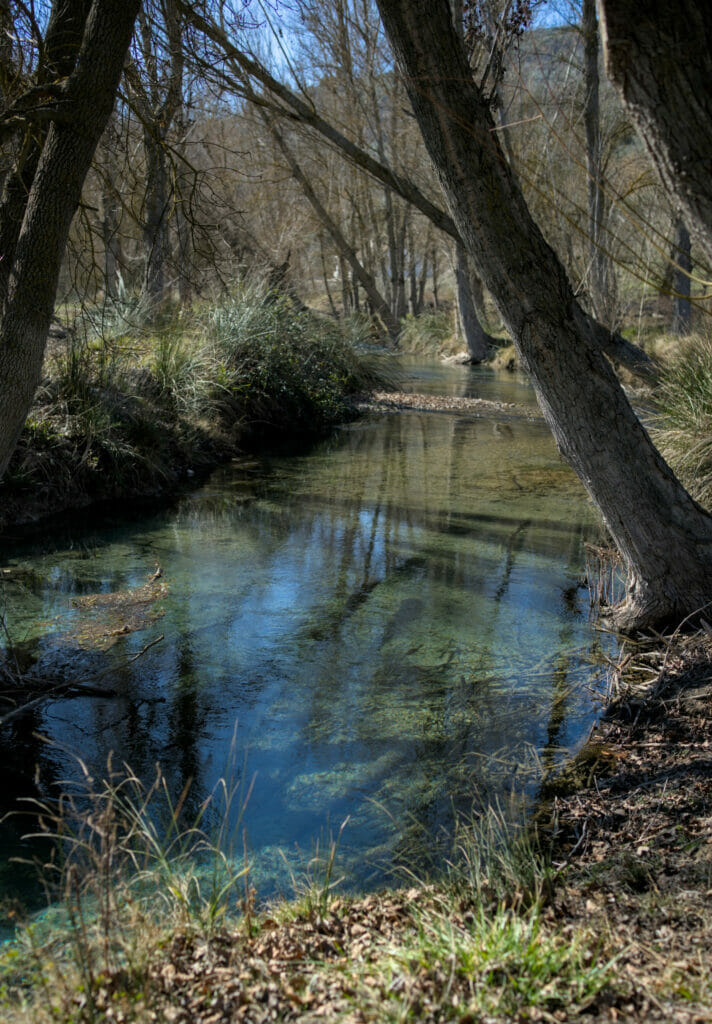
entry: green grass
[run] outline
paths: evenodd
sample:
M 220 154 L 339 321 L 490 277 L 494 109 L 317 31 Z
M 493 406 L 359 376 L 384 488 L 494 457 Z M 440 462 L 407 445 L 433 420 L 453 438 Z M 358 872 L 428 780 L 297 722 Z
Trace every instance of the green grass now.
M 612 980 L 613 964 L 605 959 L 601 963 L 596 955 L 596 938 L 583 932 L 568 937 L 544 927 L 539 910 L 533 909 L 524 914 L 502 908 L 488 914 L 479 907 L 461 914 L 445 899 L 440 908 L 430 908 L 415 917 L 414 927 L 403 943 L 385 952 L 375 963 L 369 963 L 356 979 L 355 1003 L 365 1020 L 400 1022 L 422 1020 L 462 1021 L 530 1019 L 532 1010 L 552 1011 L 573 1009 L 580 1014 Z
M 43 869 L 50 896 L 59 901 L 50 915 L 29 921 L 0 953 L 0 1012 L 4 1021 L 68 1024 L 120 1020 L 130 1023 L 166 1019 L 189 997 L 200 1001 L 204 976 L 216 959 L 234 964 L 231 986 L 242 985 L 241 1001 L 262 998 L 265 977 L 264 944 L 275 949 L 280 971 L 270 974 L 275 1007 L 292 1008 L 295 990 L 307 988 L 329 1002 L 326 1020 L 406 1021 L 457 1021 L 529 1019 L 533 1014 L 586 1008 L 602 990 L 614 986 L 614 967 L 598 939 L 582 926 L 561 931 L 545 913 L 553 868 L 523 827 L 512 829 L 501 813 L 491 810 L 459 829 L 450 863 L 441 879 L 359 901 L 335 896 L 338 836 L 316 852 L 305 882 L 298 882 L 294 899 L 256 912 L 248 859 L 230 854 L 230 839 L 247 801 L 226 781 L 192 819 L 187 819 L 188 792 L 174 800 L 160 771 L 147 787 L 125 766 L 115 772 L 110 764 L 106 779 L 96 782 L 84 770 L 84 787 L 53 805 L 34 805 L 41 835 L 55 838 L 55 855 Z M 338 934 L 328 953 L 294 959 L 293 950 Z M 397 922 L 386 942 L 378 933 L 378 919 L 383 911 Z M 368 934 L 369 914 L 374 914 L 374 936 Z M 185 981 L 173 982 L 177 969 Z
M 464 345 L 458 338 L 453 326 L 453 318 L 451 313 L 440 310 L 431 310 L 415 317 L 408 315 L 403 322 L 403 327 L 398 340 L 398 348 L 400 352 L 434 357 L 443 354 L 452 354 L 462 349 Z
M 663 368 L 654 399 L 658 414 L 654 427 L 654 438 L 661 451 L 693 496 L 708 508 L 712 506 L 712 338 L 696 336 L 681 344 L 674 356 L 669 356 Z
M 158 325 L 148 322 L 140 302 L 125 297 L 100 310 L 87 312 L 75 324 L 66 340 L 49 345 L 44 378 L 1 489 L 15 500 L 46 501 L 48 508 L 102 499 L 163 492 L 174 487 L 187 471 L 213 465 L 238 445 L 251 445 L 286 434 L 314 437 L 354 415 L 353 395 L 384 383 L 382 363 L 357 348 L 363 337 L 363 325 L 297 310 L 289 301 L 255 282 L 238 287 L 232 297 L 189 313 L 176 312 Z

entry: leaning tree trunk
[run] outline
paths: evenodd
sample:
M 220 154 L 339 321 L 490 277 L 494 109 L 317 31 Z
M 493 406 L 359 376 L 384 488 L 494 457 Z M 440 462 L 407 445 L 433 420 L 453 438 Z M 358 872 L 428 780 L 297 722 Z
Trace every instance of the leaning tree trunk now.
M 588 320 L 582 315 L 562 265 L 536 226 L 499 144 L 488 104 L 470 77 L 465 52 L 451 25 L 447 0 L 377 0 L 385 26 L 406 84 L 413 109 L 460 235 L 513 338 L 559 448 L 584 483 L 601 512 L 627 567 L 627 596 L 613 614 L 617 625 L 627 629 L 684 616 L 712 599 L 712 518 L 689 496 L 654 447 L 591 333 Z
M 340 256 L 351 268 L 354 286 L 353 299 L 353 308 L 358 312 L 358 285 L 363 287 L 372 310 L 381 320 L 391 340 L 396 342 L 400 333 L 401 327 L 399 320 L 394 316 L 388 304 L 378 290 L 374 278 L 367 271 L 337 225 L 321 202 L 281 133 L 272 120 L 265 116 L 265 122 L 286 160 L 295 179 L 299 184 L 321 224 L 330 236 Z
M 4 473 L 29 410 L 40 376 L 46 339 L 51 320 L 61 264 L 73 216 L 80 202 L 82 187 L 99 140 L 111 112 L 140 0 L 93 0 L 86 22 L 76 66 L 62 87 L 62 99 L 57 108 L 57 119 L 49 128 L 31 186 L 8 277 L 7 297 L 0 324 L 0 478 Z
M 23 135 L 17 141 L 15 159 L 5 179 L 0 204 L 0 307 L 3 311 L 7 302 L 16 248 L 34 179 L 49 127 L 47 122 L 28 123 Z M 37 85 L 55 86 L 58 80 L 69 77 L 75 66 L 85 25 L 91 6 L 91 0 L 69 0 L 61 4 L 54 4 L 51 11 L 35 78 Z M 22 92 L 23 84 L 17 85 L 17 75 L 13 74 L 16 89 Z M 10 11 L 5 11 L 5 18 L 10 17 Z
M 693 0 L 647 0 L 642 4 L 637 0 L 597 0 L 607 72 L 620 93 L 668 193 L 674 197 L 693 238 L 712 261 L 712 19 L 708 4 Z
M 469 358 L 472 363 L 479 363 L 485 360 L 488 356 L 492 339 L 482 326 L 480 320 L 482 313 L 482 289 L 477 287 L 479 283 L 463 246 L 459 242 L 456 246 L 456 277 L 458 310 L 463 333 L 467 346 Z

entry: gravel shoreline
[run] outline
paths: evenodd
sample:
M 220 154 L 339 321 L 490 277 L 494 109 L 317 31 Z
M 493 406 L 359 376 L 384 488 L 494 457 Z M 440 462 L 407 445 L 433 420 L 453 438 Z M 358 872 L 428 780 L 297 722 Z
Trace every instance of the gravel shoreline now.
M 531 421 L 540 419 L 540 414 L 537 409 L 532 409 L 513 403 L 476 398 L 435 395 L 416 393 L 379 391 L 374 393 L 359 405 L 360 410 L 397 411 L 409 410 L 423 412 L 452 413 L 480 416 L 504 415 L 527 419 Z

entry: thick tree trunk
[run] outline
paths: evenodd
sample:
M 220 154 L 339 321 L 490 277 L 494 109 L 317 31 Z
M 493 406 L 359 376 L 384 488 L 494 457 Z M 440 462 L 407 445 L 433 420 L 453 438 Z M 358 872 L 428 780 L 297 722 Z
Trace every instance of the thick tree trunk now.
M 27 128 L 18 147 L 17 157 L 4 183 L 2 198 L 0 204 L 0 309 L 5 309 L 17 242 L 21 231 L 31 189 L 48 130 L 45 122 Z M 51 84 L 70 75 L 75 67 L 85 25 L 92 0 L 66 0 L 66 2 L 53 4 L 44 41 L 43 52 L 36 75 L 37 84 Z
M 80 200 L 82 187 L 99 140 L 111 112 L 140 0 L 94 0 L 88 15 L 76 64 L 64 87 L 61 120 L 51 125 L 41 151 L 24 213 L 8 278 L 7 296 L 0 324 L 0 393 L 2 400 L 0 419 L 0 478 L 4 473 L 28 413 L 41 372 L 45 343 L 52 315 L 60 268 L 72 219 Z
M 627 567 L 627 598 L 614 614 L 617 624 L 627 629 L 685 616 L 712 599 L 712 518 L 689 496 L 654 447 L 591 334 L 590 323 L 581 313 L 562 265 L 533 220 L 499 144 L 489 108 L 469 75 L 465 53 L 452 28 L 447 0 L 377 0 L 385 26 L 406 84 L 413 109 L 463 242 L 508 327 L 558 445 L 596 502 Z
M 709 5 L 698 0 L 647 0 L 642 4 L 637 0 L 597 0 L 607 72 L 620 93 L 668 193 L 674 197 L 693 238 L 712 262 L 712 19 Z
M 492 340 L 481 324 L 480 319 L 482 315 L 482 290 L 481 285 L 462 245 L 456 244 L 456 280 L 459 317 L 471 363 L 480 363 L 487 358 Z
M 690 275 L 692 267 L 690 235 L 683 221 L 678 218 L 675 223 L 674 230 L 674 242 L 671 257 L 674 262 L 672 278 L 672 318 L 671 329 L 673 334 L 680 335 L 686 335 L 690 333 L 691 326 Z

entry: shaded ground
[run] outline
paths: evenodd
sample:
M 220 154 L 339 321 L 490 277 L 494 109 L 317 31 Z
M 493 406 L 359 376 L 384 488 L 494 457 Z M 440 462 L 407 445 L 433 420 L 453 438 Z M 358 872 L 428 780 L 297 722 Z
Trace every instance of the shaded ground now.
M 613 682 L 618 694 L 590 744 L 588 757 L 580 757 L 571 781 L 582 783 L 581 769 L 587 775 L 584 787 L 553 799 L 558 848 L 570 864 L 555 892 L 550 912 L 553 919 L 576 928 L 585 923 L 599 932 L 606 945 L 615 950 L 622 988 L 631 994 L 623 1018 L 633 1020 L 711 1021 L 712 1017 L 712 681 L 712 636 L 704 629 L 697 636 L 631 652 L 629 663 Z

